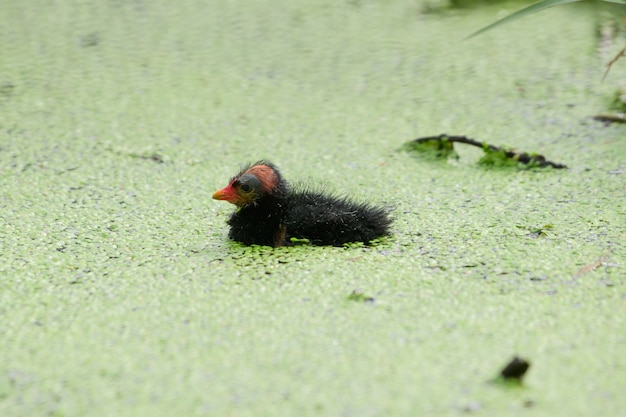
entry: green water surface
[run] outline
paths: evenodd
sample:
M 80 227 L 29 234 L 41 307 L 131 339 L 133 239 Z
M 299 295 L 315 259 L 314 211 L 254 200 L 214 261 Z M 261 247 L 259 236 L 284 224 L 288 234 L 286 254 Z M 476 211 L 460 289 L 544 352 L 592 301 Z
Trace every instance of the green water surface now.
M 626 409 L 626 130 L 593 121 L 589 116 L 604 110 L 624 76 L 624 61 L 618 61 L 603 84 L 604 65 L 624 44 L 619 37 L 606 53 L 595 34 L 596 19 L 566 7 L 551 9 L 465 42 L 464 36 L 520 7 L 518 2 L 457 11 L 415 1 L 60 1 L 33 0 L 28 2 L 2 2 L 0 33 L 0 415 L 5 416 L 585 416 L 623 416 Z M 289 180 L 309 183 L 394 208 L 393 237 L 371 247 L 246 248 L 228 241 L 226 221 L 234 206 L 210 198 L 244 162 L 270 158 Z M 488 169 L 476 163 L 482 152 L 459 147 L 459 161 L 434 161 L 397 151 L 410 138 L 450 133 L 540 154 L 571 167 L 567 170 Z M 499 385 L 491 381 L 515 354 L 532 363 L 522 386 Z

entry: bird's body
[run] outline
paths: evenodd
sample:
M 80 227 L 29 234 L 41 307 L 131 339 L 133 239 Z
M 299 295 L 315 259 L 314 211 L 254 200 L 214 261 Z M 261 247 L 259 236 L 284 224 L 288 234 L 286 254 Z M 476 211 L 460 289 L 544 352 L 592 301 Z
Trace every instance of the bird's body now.
M 340 246 L 350 242 L 367 242 L 388 234 L 391 221 L 388 210 L 309 189 L 294 189 L 284 180 L 274 165 L 266 161 L 260 161 L 246 167 L 230 181 L 228 186 L 214 194 L 213 198 L 228 201 L 240 207 L 232 215 L 228 222 L 231 228 L 229 234 L 230 239 L 249 245 L 253 244 L 275 246 L 291 245 L 294 240 L 305 240 L 312 244 Z

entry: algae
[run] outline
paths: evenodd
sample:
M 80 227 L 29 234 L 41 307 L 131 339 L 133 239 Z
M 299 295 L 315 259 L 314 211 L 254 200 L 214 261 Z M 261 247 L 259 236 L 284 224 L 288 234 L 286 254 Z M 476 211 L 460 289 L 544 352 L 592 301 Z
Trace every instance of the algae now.
M 624 338 L 625 147 L 622 126 L 604 126 L 587 118 L 615 91 L 611 76 L 601 85 L 603 67 L 597 55 L 592 22 L 555 8 L 468 42 L 457 41 L 496 18 L 505 4 L 455 13 L 421 14 L 423 4 L 408 2 L 247 2 L 245 6 L 231 2 L 55 2 L 39 1 L 5 3 L 0 18 L 5 59 L 0 60 L 0 168 L 1 188 L 0 321 L 0 414 L 73 416 L 452 415 L 620 416 L 626 408 Z M 270 156 L 288 176 L 395 207 L 393 237 L 373 246 L 332 248 L 301 245 L 285 248 L 244 247 L 228 241 L 226 221 L 232 209 L 211 201 L 211 194 L 231 174 L 232 166 Z M 535 149 L 568 162 L 570 170 L 485 170 L 475 165 L 477 151 L 460 149 L 456 165 L 424 163 L 394 149 L 410 137 L 456 131 L 475 137 L 500 137 L 517 149 Z M 507 390 L 489 383 L 502 364 L 517 354 L 533 363 L 520 388 Z M 345 300 L 356 289 L 375 303 Z

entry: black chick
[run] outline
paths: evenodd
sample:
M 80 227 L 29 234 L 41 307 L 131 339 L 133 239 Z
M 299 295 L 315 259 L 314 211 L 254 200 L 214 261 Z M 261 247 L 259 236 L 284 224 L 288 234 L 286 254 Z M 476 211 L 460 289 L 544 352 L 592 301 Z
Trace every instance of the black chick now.
M 388 234 L 391 221 L 388 210 L 365 203 L 354 202 L 342 197 L 327 195 L 308 189 L 292 189 L 282 177 L 277 168 L 269 161 L 260 161 L 243 168 L 236 176 L 232 178 L 227 186 L 213 194 L 214 199 L 227 201 L 239 207 L 228 220 L 230 227 L 229 237 L 234 240 L 249 245 L 253 244 L 277 247 L 292 244 L 292 239 L 305 239 L 312 244 L 340 246 L 350 242 L 369 242 L 374 239 Z

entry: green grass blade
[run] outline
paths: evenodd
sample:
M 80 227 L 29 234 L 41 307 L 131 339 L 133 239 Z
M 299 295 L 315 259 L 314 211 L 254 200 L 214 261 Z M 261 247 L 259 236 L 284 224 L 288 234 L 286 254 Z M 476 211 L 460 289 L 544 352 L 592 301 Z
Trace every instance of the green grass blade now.
M 495 28 L 499 26 L 540 11 L 550 7 L 583 1 L 585 0 L 544 0 L 539 2 L 518 11 L 487 26 L 475 32 L 467 37 L 466 39 L 468 39 Z M 612 2 L 621 3 L 626 2 L 626 0 L 611 0 Z

